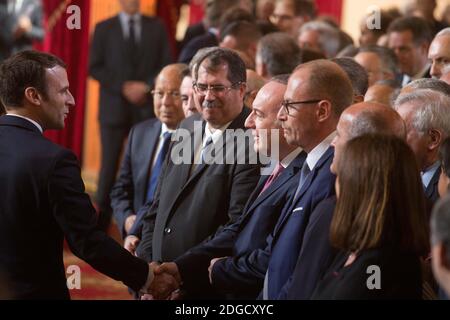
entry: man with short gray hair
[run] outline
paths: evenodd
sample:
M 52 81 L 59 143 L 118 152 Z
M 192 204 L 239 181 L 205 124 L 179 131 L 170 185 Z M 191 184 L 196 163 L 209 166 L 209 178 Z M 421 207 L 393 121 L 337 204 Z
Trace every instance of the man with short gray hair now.
M 415 153 L 422 175 L 422 180 L 427 198 L 433 203 L 438 199 L 438 193 L 437 188 L 440 171 L 440 164 L 438 160 L 438 154 L 439 148 L 444 139 L 450 135 L 450 97 L 442 93 L 427 89 L 421 89 L 413 92 L 400 95 L 395 102 L 395 108 L 406 123 L 407 133 L 407 142 Z
M 437 202 L 437 203 L 433 210 L 431 220 L 431 234 L 432 256 L 432 266 L 434 275 L 439 284 L 444 290 L 449 297 L 450 295 L 450 196 L 446 196 Z

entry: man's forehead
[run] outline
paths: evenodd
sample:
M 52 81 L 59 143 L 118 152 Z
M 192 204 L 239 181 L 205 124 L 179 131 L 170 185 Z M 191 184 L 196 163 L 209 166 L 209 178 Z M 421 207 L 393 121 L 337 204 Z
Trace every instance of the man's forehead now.
M 46 77 L 62 85 L 68 85 L 68 81 L 66 69 L 60 66 L 56 66 L 52 68 L 46 68 Z

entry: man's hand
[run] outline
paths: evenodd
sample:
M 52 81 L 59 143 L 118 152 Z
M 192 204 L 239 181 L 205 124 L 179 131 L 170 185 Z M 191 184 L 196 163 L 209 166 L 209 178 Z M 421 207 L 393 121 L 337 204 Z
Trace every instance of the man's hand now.
M 176 263 L 172 262 L 167 262 L 160 265 L 154 270 L 155 274 L 167 273 L 173 276 L 181 286 L 182 283 L 182 279 L 177 266 Z
M 130 235 L 126 237 L 124 243 L 124 248 L 128 251 L 133 255 L 136 255 L 136 250 L 140 240 L 139 238 L 133 235 Z
M 219 258 L 215 258 L 210 261 L 210 265 L 208 269 L 209 276 L 209 280 L 212 285 L 212 272 L 214 264 L 218 261 L 224 259 L 229 258 L 227 257 L 221 257 Z
M 21 16 L 18 20 L 18 23 L 16 28 L 14 32 L 14 37 L 17 39 L 21 37 L 25 34 L 30 32 L 32 28 L 32 23 L 29 17 L 25 16 Z
M 179 274 L 176 278 L 173 274 L 178 274 L 178 269 L 175 263 L 170 263 L 169 266 L 164 266 L 165 264 L 158 266 L 153 261 L 150 266 L 153 268 L 154 275 L 154 279 L 149 288 L 150 293 L 147 297 L 151 299 L 171 299 L 172 295 L 181 285 L 181 281 L 178 281 L 177 278 L 179 279 Z M 176 271 L 172 268 L 174 264 Z
M 136 105 L 141 106 L 147 101 L 147 96 L 149 92 L 150 92 L 149 87 L 145 82 L 133 81 L 126 81 L 123 86 L 122 89 L 122 93 L 125 98 L 131 103 Z
M 131 214 L 133 215 L 128 216 L 125 220 L 124 228 L 126 233 L 128 233 L 131 229 L 136 219 L 136 215 L 135 214 Z

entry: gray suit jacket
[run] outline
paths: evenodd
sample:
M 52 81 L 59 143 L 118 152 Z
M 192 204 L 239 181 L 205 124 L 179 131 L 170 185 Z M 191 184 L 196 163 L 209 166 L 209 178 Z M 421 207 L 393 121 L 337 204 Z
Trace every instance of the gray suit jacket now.
M 175 164 L 169 159 L 164 171 L 152 206 L 144 220 L 142 235 L 142 240 L 138 249 L 138 255 L 150 261 L 153 260 L 172 261 L 192 247 L 213 235 L 222 226 L 230 222 L 235 222 L 241 214 L 250 195 L 258 182 L 260 174 L 258 164 L 199 164 L 190 175 L 191 165 L 187 164 Z M 243 129 L 245 120 L 250 111 L 245 107 L 240 115 L 231 123 L 228 129 Z M 248 149 L 254 147 L 247 144 L 244 149 L 248 156 Z M 191 127 L 184 123 L 180 127 Z M 186 121 L 193 121 L 192 117 Z

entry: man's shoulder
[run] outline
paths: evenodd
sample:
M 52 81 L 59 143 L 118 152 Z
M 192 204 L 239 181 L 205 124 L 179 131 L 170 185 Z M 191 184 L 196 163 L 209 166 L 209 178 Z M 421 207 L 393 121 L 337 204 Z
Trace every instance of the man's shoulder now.
M 117 15 L 114 16 L 101 21 L 96 24 L 96 28 L 97 30 L 108 29 L 114 24 L 119 22 L 119 16 Z
M 152 118 L 145 120 L 133 126 L 132 130 L 135 131 L 149 130 L 149 129 L 154 127 L 156 126 L 161 127 L 161 122 L 156 118 Z

